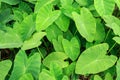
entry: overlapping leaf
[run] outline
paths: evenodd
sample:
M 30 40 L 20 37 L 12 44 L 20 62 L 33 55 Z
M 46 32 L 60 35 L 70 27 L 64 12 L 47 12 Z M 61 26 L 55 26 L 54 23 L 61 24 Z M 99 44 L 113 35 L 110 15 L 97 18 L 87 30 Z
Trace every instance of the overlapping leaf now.
M 47 5 L 41 8 L 40 9 L 37 15 L 36 20 L 36 30 L 39 31 L 44 30 L 48 27 L 59 17 L 61 13 L 60 10 L 58 10 L 52 11 L 52 4 L 48 4 L 50 5 Z
M 22 22 L 22 23 L 19 24 L 18 22 L 18 24 L 14 26 L 14 31 L 20 35 L 23 41 L 24 40 L 25 40 L 31 37 L 32 34 L 35 30 L 35 26 L 34 15 L 28 15 L 30 16 L 26 16 Z
M 63 14 L 61 14 L 57 20 L 55 22 L 62 31 L 66 32 L 67 31 L 69 27 L 70 19 Z
M 94 0 L 94 5 L 96 9 L 96 10 L 99 14 L 99 15 L 103 17 L 105 15 L 112 15 L 115 5 L 115 4 L 114 0 Z
M 25 41 L 24 42 L 22 48 L 22 50 L 26 50 L 31 49 L 37 47 L 41 44 L 41 41 L 40 40 L 47 34 L 44 32 L 37 32 L 33 34 L 31 38 Z
M 96 24 L 95 20 L 90 11 L 86 8 L 82 8 L 81 10 L 81 14 L 79 15 L 78 13 L 74 12 L 72 13 L 73 17 L 74 20 L 78 31 L 87 41 L 92 42 L 94 39 L 96 31 Z
M 56 39 L 57 40 L 59 35 L 63 35 L 62 31 L 60 30 L 56 24 L 53 24 L 47 28 L 46 31 L 47 35 L 46 35 L 49 41 L 53 41 L 51 40 Z
M 10 80 L 19 80 L 19 78 L 23 75 L 27 73 L 31 73 L 34 78 L 37 79 L 38 79 L 38 77 L 40 70 L 40 65 L 41 63 L 40 58 L 40 54 L 38 53 L 33 53 L 35 54 L 28 58 L 30 59 L 28 59 L 26 54 L 25 51 L 20 50 L 16 56 L 14 62 L 14 67 L 11 75 Z
M 53 52 L 51 53 L 43 60 L 43 64 L 47 67 L 49 68 L 51 63 L 54 62 L 60 66 L 62 68 L 66 67 L 67 65 L 68 67 L 68 62 L 63 61 L 69 57 L 64 53 L 62 52 Z
M 85 74 L 98 73 L 107 69 L 113 66 L 115 63 L 117 59 L 118 58 L 112 55 L 108 56 L 107 54 L 106 56 L 106 53 L 108 49 L 108 44 L 104 43 L 103 44 L 99 44 L 91 47 L 85 50 L 80 56 L 76 64 L 76 68 L 75 72 L 78 74 Z
M 1 80 L 5 80 L 5 78 L 7 75 L 11 67 L 12 63 L 10 60 L 3 60 L 5 61 L 1 61 L 0 64 L 0 78 Z
M 0 31 L 0 39 L 1 37 L 0 42 L 0 47 L 1 49 L 6 48 L 16 48 L 21 47 L 22 43 L 23 43 L 19 35 L 15 33 L 12 29 L 9 29 L 9 31 L 5 32 L 1 30 Z
M 22 77 L 21 76 L 19 80 L 34 80 L 31 74 L 29 73 L 24 74 Z

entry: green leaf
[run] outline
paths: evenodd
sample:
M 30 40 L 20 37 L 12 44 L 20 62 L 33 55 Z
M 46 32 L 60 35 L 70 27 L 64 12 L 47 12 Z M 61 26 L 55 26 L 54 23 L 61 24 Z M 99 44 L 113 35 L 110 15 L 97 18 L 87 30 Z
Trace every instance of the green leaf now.
M 108 56 L 107 54 L 106 56 L 106 53 L 108 49 L 108 44 L 104 43 L 103 44 L 99 44 L 91 47 L 85 50 L 80 56 L 76 64 L 76 67 L 75 72 L 78 74 L 91 74 L 92 73 L 93 74 L 101 72 L 105 70 L 106 70 L 111 67 L 116 63 L 117 57 L 112 55 Z
M 8 4 L 13 5 L 14 5 L 18 4 L 21 0 L 2 0 L 0 1 Z
M 76 6 L 73 6 L 73 0 L 60 0 L 62 7 L 61 6 L 61 11 L 67 16 L 71 18 L 72 18 L 72 12 L 75 11 L 75 12 L 79 12 L 80 8 L 77 4 L 77 8 Z
M 69 80 L 68 76 L 63 76 L 62 80 Z
M 108 72 L 105 76 L 105 80 L 113 80 L 112 75 Z
M 96 10 L 99 14 L 101 16 L 108 15 L 112 15 L 115 5 L 115 4 L 114 0 L 94 0 L 94 5 Z
M 9 71 L 11 67 L 12 63 L 10 60 L 3 60 L 5 61 L 1 61 L 0 64 L 0 78 L 1 80 L 5 80 L 5 78 Z
M 54 62 L 60 66 L 62 68 L 67 67 L 68 66 L 68 62 L 63 61 L 69 57 L 64 53 L 62 52 L 53 52 L 49 54 L 43 61 L 43 63 L 46 67 L 50 68 L 50 64 Z
M 63 14 L 61 14 L 57 20 L 55 22 L 62 31 L 66 32 L 67 31 L 69 27 L 70 19 Z
M 103 80 L 99 75 L 95 75 L 94 78 L 94 80 Z
M 39 75 L 39 80 L 56 80 L 53 74 L 51 73 L 50 72 L 50 71 L 43 69 L 41 73 Z
M 120 10 L 120 0 L 114 0 L 117 5 L 119 8 Z
M 72 13 L 73 17 L 74 20 L 78 31 L 87 41 L 92 42 L 94 39 L 96 31 L 96 24 L 95 20 L 90 11 L 86 8 L 82 8 L 81 11 L 81 15 L 77 14 L 79 13 L 74 12 Z M 85 17 L 86 16 L 88 17 Z
M 22 22 L 23 23 L 21 23 L 16 26 L 15 24 L 14 28 L 14 32 L 15 30 L 17 34 L 18 33 L 21 37 L 23 40 L 23 41 L 31 37 L 32 34 L 35 30 L 35 22 L 33 18 L 35 16 L 31 15 L 27 15 L 29 16 L 26 16 Z
M 34 12 L 37 13 L 39 12 L 40 8 L 41 8 L 47 5 L 52 3 L 52 2 L 56 0 L 38 0 L 36 4 L 35 3 L 35 8 Z
M 75 61 L 78 57 L 80 53 L 80 45 L 76 37 L 74 37 L 70 40 L 72 41 L 68 41 L 67 39 L 63 39 L 62 43 L 63 45 L 64 50 L 65 52 L 72 61 Z
M 117 17 L 110 15 L 106 15 L 104 16 L 103 17 L 104 20 L 108 25 L 113 25 L 111 24 L 115 23 L 120 26 L 120 21 Z M 107 26 L 109 27 L 111 26 Z
M 0 44 L 0 49 L 9 48 L 16 48 L 21 47 L 22 43 L 23 43 L 19 35 L 15 33 L 11 28 L 9 31 L 5 32 L 1 30 L 0 31 L 0 37 L 1 35 Z
M 104 41 L 105 35 L 105 31 L 104 26 L 101 22 L 100 24 L 100 21 L 96 20 L 97 21 L 96 24 L 96 28 L 95 41 L 100 42 Z
M 31 74 L 29 73 L 24 74 L 23 76 L 21 76 L 19 80 L 34 80 Z
M 79 3 L 79 5 L 83 6 L 87 6 L 88 4 L 88 0 L 76 0 L 77 3 Z
M 56 52 L 64 52 L 63 45 L 62 44 L 63 36 L 59 35 L 58 38 L 58 40 L 54 39 L 52 40 L 53 46 Z
M 36 30 L 39 31 L 44 30 L 48 27 L 59 17 L 61 13 L 60 10 L 56 10 L 52 11 L 52 5 L 47 5 L 43 7 L 39 10 L 39 11 L 36 18 Z
M 117 42 L 116 43 L 120 44 L 120 37 L 113 37 L 113 40 Z
M 41 44 L 41 41 L 40 40 L 47 34 L 44 32 L 37 32 L 35 33 L 34 33 L 30 39 L 24 41 L 22 48 L 20 49 L 25 50 L 31 49 L 37 47 Z
M 23 75 L 27 73 L 31 73 L 35 79 L 38 79 L 38 77 L 40 70 L 41 61 L 40 54 L 38 53 L 33 53 L 35 54 L 28 58 L 27 57 L 27 56 L 25 52 L 25 51 L 20 50 L 17 54 L 14 61 L 14 65 L 12 73 L 10 77 L 10 80 L 19 80 L 19 78 Z
M 67 66 L 69 67 L 64 68 L 64 73 L 68 76 L 70 76 L 73 72 L 74 74 L 75 66 L 76 66 L 76 62 L 72 62 L 72 63 Z
M 120 58 L 117 62 L 116 68 L 117 76 L 116 80 L 120 80 L 120 74 L 119 76 L 120 68 Z
M 11 9 L 7 8 L 8 9 L 4 9 L 0 11 L 0 23 L 6 23 L 12 20 L 13 19 L 13 15 L 10 13 L 12 13 Z
M 56 24 L 53 24 L 47 28 L 46 31 L 47 35 L 46 35 L 48 40 L 51 41 L 54 39 L 56 39 L 57 40 L 59 35 L 63 35 L 62 31 L 60 30 Z
M 50 64 L 50 72 L 55 76 L 56 80 L 61 80 L 63 76 L 62 68 L 56 63 L 54 62 Z

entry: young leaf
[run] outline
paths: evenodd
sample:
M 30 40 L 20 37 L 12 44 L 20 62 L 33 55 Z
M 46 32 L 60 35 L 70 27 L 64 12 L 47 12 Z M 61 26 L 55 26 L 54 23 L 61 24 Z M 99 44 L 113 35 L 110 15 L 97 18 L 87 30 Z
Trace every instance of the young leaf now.
M 30 39 L 24 41 L 22 48 L 20 49 L 25 50 L 31 49 L 37 47 L 41 44 L 41 41 L 40 40 L 47 34 L 44 32 L 37 32 L 35 33 L 34 33 Z
M 69 27 L 70 19 L 63 14 L 61 14 L 57 20 L 55 22 L 62 31 L 66 32 L 67 31 Z
M 108 72 L 105 76 L 105 80 L 113 80 L 112 75 Z
M 57 40 L 59 35 L 63 35 L 62 31 L 60 30 L 56 24 L 53 24 L 47 28 L 46 31 L 47 35 L 46 35 L 49 41 L 53 41 L 51 40 L 56 39 Z
M 48 27 L 60 16 L 61 12 L 58 10 L 52 11 L 52 5 L 50 4 L 48 5 L 47 5 L 41 8 L 40 9 L 37 15 L 36 20 L 36 30 L 39 31 L 44 30 Z
M 94 80 L 103 80 L 99 75 L 95 75 L 94 78 Z
M 108 49 L 108 44 L 104 43 L 103 44 L 99 44 L 91 47 L 85 50 L 80 56 L 76 64 L 76 67 L 75 72 L 78 74 L 89 74 L 93 73 L 93 74 L 101 72 L 105 70 L 106 70 L 114 65 L 117 59 L 117 57 L 112 55 L 108 56 L 107 54 L 106 56 L 106 53 Z
M 5 61 L 1 61 L 0 64 L 0 78 L 1 80 L 5 80 L 5 78 L 9 71 L 11 67 L 12 63 L 10 60 L 3 60 Z
M 35 79 L 38 79 L 38 77 L 40 70 L 41 61 L 40 54 L 38 53 L 33 53 L 35 54 L 28 58 L 30 59 L 28 59 L 26 54 L 25 51 L 20 50 L 17 54 L 14 61 L 14 65 L 12 73 L 9 80 L 19 80 L 19 78 L 23 75 L 27 73 L 31 73 Z
M 50 74 L 50 71 L 43 69 L 41 73 L 39 75 L 39 80 L 56 80 L 54 76 L 54 74 L 53 76 L 51 72 Z
M 0 43 L 0 49 L 7 48 L 16 48 L 21 47 L 22 43 L 23 43 L 19 35 L 15 33 L 11 28 L 10 31 L 6 32 L 5 32 L 1 30 L 0 31 L 0 38 L 1 36 Z
M 96 24 L 95 20 L 90 11 L 86 8 L 82 8 L 81 11 L 81 15 L 77 14 L 79 13 L 74 12 L 72 13 L 73 17 L 74 20 L 78 31 L 87 41 L 92 42 L 94 39 L 96 31 Z M 85 17 L 86 16 L 88 17 Z
M 43 61 L 43 63 L 46 67 L 50 68 L 50 64 L 53 62 L 54 62 L 60 66 L 61 68 L 65 68 L 64 67 L 68 66 L 68 62 L 63 61 L 69 57 L 64 53 L 62 52 L 53 52 L 49 54 Z
M 115 4 L 114 0 L 94 0 L 94 5 L 96 10 L 99 14 L 99 15 L 103 17 L 105 15 L 112 15 L 115 5 Z
M 19 80 L 34 80 L 31 74 L 29 73 L 25 73 L 27 74 L 22 75 Z
M 63 46 L 65 52 L 72 61 L 75 61 L 79 55 L 80 53 L 80 45 L 76 37 L 73 37 L 70 42 L 67 40 L 65 39 L 64 38 L 62 42 Z
M 117 73 L 117 77 L 116 80 L 120 80 L 120 74 L 119 76 L 120 68 L 120 58 L 117 62 L 116 69 Z

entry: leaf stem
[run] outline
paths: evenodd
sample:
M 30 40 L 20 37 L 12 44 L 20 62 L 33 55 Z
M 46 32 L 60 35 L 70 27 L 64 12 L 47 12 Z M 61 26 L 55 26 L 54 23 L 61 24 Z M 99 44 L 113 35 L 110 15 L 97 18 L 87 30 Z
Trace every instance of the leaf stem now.
M 115 47 L 116 43 L 116 41 L 108 51 L 108 53 Z
M 77 32 L 77 28 L 74 34 L 74 36 L 75 36 Z
M 44 57 L 41 52 L 39 48 L 37 47 L 38 52 L 39 52 L 41 57 L 44 59 Z
M 106 36 L 104 40 L 104 43 L 106 41 L 109 34 L 111 30 L 112 29 L 109 29 Z

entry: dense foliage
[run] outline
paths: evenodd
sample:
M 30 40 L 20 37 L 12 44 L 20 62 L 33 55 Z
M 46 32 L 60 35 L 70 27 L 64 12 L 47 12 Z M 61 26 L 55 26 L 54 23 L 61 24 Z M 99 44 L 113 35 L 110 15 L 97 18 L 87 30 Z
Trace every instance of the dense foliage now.
M 118 0 L 0 0 L 0 80 L 120 80 L 120 49 L 120 1 Z

